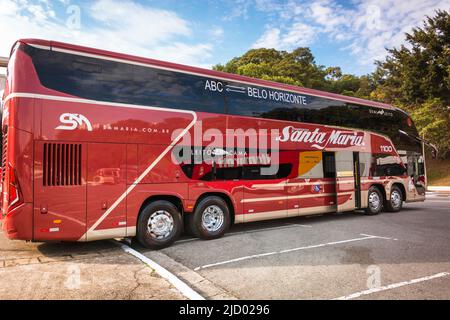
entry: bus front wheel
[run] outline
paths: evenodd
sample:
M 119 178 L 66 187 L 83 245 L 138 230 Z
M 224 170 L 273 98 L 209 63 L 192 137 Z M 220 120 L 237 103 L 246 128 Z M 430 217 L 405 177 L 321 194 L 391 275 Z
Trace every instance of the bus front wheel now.
M 227 203 L 221 198 L 217 196 L 207 196 L 198 203 L 193 213 L 189 214 L 188 219 L 188 226 L 192 234 L 197 237 L 203 239 L 215 239 L 223 236 L 230 226 L 231 219 L 230 218 L 230 212 Z
M 181 215 L 177 207 L 171 202 L 163 200 L 159 200 L 150 203 L 144 207 L 139 216 L 136 236 L 138 241 L 144 246 L 153 249 L 161 249 L 170 245 L 179 238 L 182 230 L 182 220 Z

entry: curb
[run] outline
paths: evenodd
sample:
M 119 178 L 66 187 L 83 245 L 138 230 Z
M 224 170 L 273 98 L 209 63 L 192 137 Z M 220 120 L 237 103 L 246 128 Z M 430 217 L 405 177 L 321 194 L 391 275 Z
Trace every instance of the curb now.
M 216 285 L 196 272 L 192 270 L 160 251 L 147 251 L 145 254 L 159 264 L 163 265 L 171 272 L 199 293 L 201 293 L 204 298 L 208 300 L 237 300 L 237 298 L 222 288 Z
M 135 257 L 155 271 L 163 278 L 167 280 L 170 283 L 177 289 L 186 297 L 191 300 L 205 300 L 205 298 L 194 290 L 184 282 L 165 268 L 160 265 L 148 257 L 135 250 L 126 244 L 122 242 L 115 240 L 111 241 L 120 247 L 121 247 L 123 251 Z
M 427 189 L 427 191 L 440 192 L 450 192 L 450 186 L 428 186 Z

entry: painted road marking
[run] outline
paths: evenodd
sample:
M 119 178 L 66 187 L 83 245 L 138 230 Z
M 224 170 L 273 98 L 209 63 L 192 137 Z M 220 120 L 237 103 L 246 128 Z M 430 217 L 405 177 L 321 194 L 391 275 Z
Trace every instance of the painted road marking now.
M 433 275 L 402 282 L 392 284 L 362 291 L 358 292 L 345 296 L 339 297 L 332 300 L 348 300 L 357 298 L 362 296 L 393 289 L 400 287 L 405 286 L 430 280 L 443 277 L 450 275 L 450 273 L 446 272 L 442 272 Z
M 392 240 L 396 241 L 398 240 L 397 238 L 393 238 L 378 236 L 367 234 L 359 234 L 361 235 L 369 237 L 373 237 L 381 239 Z
M 380 239 L 393 240 L 392 238 L 376 236 L 372 235 L 366 235 L 360 234 L 364 236 L 363 237 L 331 242 L 314 245 L 300 247 L 265 253 L 246 256 L 238 258 L 232 259 L 210 264 L 205 265 L 194 268 L 194 272 L 199 270 L 213 267 L 232 263 L 247 260 L 263 257 L 280 254 L 286 253 L 317 248 L 336 245 L 346 243 L 366 240 L 371 239 Z
M 169 271 L 154 261 L 135 250 L 123 243 L 116 240 L 112 241 L 126 252 L 134 256 L 140 260 L 158 273 L 162 277 L 167 280 L 182 293 L 186 297 L 191 300 L 205 300 L 205 298 L 191 288 L 184 282 L 177 277 Z
M 290 223 L 285 225 L 277 227 L 263 228 L 252 230 L 242 231 L 230 232 L 225 234 L 224 237 L 226 237 L 234 235 L 245 234 L 249 234 L 259 232 L 289 228 L 297 227 L 312 228 L 312 226 L 311 225 L 297 224 L 292 224 Z M 194 238 L 190 238 L 186 239 L 178 240 L 174 243 L 183 243 L 197 241 L 201 240 L 202 239 Z

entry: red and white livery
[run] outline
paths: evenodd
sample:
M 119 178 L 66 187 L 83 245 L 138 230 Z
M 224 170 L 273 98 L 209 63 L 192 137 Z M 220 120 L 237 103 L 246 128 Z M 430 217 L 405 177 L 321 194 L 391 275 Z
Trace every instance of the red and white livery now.
M 2 126 L 2 225 L 7 238 L 37 241 L 61 240 L 68 241 L 88 241 L 118 237 L 137 237 L 142 244 L 154 248 L 163 248 L 180 237 L 184 225 L 196 236 L 207 239 L 219 237 L 234 223 L 361 209 L 372 215 L 384 210 L 399 211 L 404 201 L 423 201 L 425 197 L 425 172 L 422 146 L 410 117 L 401 110 L 386 104 L 219 72 L 51 41 L 27 39 L 17 41 L 11 52 L 3 103 Z M 260 147 L 263 140 L 269 148 Z

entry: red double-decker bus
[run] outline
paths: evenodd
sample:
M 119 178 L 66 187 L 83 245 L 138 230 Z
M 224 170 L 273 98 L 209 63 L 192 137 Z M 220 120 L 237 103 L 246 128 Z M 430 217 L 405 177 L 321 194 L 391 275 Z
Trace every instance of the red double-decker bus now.
M 400 211 L 404 202 L 425 200 L 425 175 L 423 145 L 409 115 L 391 105 L 209 70 L 51 41 L 27 39 L 17 41 L 11 51 L 3 103 L 2 130 L 2 226 L 8 238 L 36 241 L 62 240 L 67 241 L 87 241 L 117 237 L 136 237 L 143 245 L 153 248 L 165 247 L 177 239 L 185 227 L 198 238 L 209 239 L 222 236 L 232 224 L 268 219 L 363 209 L 368 214 L 376 214 L 383 210 Z

